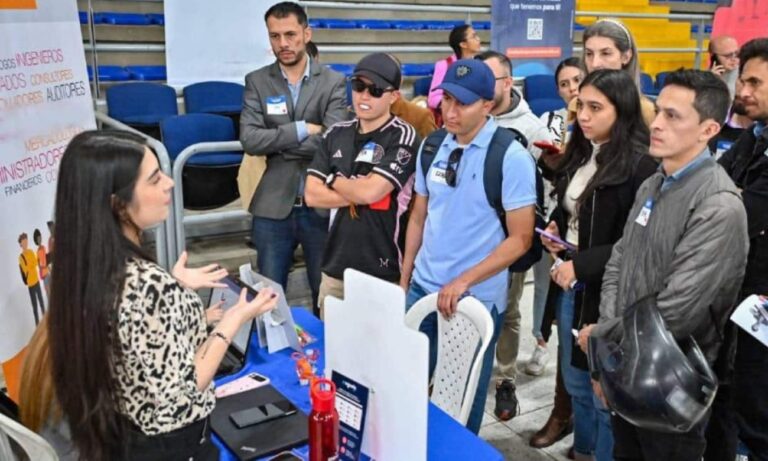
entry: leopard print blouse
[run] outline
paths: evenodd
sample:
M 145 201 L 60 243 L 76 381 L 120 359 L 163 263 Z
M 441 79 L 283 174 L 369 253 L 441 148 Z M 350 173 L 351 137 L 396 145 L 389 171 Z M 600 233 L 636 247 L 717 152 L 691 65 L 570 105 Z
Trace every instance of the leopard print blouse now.
M 127 264 L 125 284 L 119 305 L 118 320 L 118 333 L 122 356 L 116 365 L 120 411 L 146 435 L 157 435 L 178 429 L 206 417 L 214 409 L 215 397 L 212 384 L 202 392 L 197 390 L 194 360 L 195 352 L 207 338 L 203 302 L 193 290 L 184 288 L 166 271 L 154 263 L 145 260 L 131 259 Z

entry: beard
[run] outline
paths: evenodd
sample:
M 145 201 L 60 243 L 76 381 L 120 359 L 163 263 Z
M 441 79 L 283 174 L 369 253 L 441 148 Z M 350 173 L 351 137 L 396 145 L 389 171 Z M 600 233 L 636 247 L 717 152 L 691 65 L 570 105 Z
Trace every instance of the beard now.
M 288 60 L 282 60 L 279 53 L 277 54 L 277 58 L 280 63 L 281 64 L 286 67 L 291 67 L 301 62 L 306 54 L 305 50 L 295 52 L 295 58 Z

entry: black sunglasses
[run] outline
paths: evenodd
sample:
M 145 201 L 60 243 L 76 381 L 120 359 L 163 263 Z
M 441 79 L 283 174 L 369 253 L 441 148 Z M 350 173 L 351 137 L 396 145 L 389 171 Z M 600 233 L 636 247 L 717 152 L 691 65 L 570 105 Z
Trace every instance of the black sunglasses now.
M 362 92 L 367 89 L 370 95 L 374 98 L 378 98 L 382 97 L 384 93 L 389 92 L 396 91 L 392 88 L 384 89 L 378 87 L 373 84 L 367 84 L 363 81 L 359 79 L 350 79 L 352 90 L 356 92 Z
M 445 178 L 447 185 L 451 187 L 455 187 L 457 182 L 457 172 L 461 158 L 463 154 L 464 150 L 463 148 L 456 148 L 449 154 L 448 163 L 445 173 Z

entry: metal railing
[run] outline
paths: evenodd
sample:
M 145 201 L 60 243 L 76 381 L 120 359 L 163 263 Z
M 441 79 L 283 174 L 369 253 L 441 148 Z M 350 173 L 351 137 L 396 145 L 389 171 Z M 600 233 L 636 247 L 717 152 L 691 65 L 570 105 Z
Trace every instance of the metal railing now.
M 249 218 L 250 214 L 243 210 L 236 210 L 214 211 L 193 215 L 184 216 L 183 179 L 183 170 L 185 165 L 192 156 L 203 153 L 229 151 L 243 151 L 242 144 L 238 141 L 231 141 L 227 142 L 208 142 L 193 144 L 184 149 L 176 158 L 173 163 L 173 177 L 175 184 L 173 191 L 173 206 L 175 229 L 173 230 L 175 242 L 174 262 L 184 250 L 186 245 L 185 226 L 191 224 L 223 223 L 227 221 L 235 221 Z
M 160 225 L 154 229 L 157 263 L 164 268 L 169 269 L 171 263 L 175 262 L 177 258 L 174 252 L 175 248 L 175 230 L 174 221 L 175 217 L 173 212 L 176 208 L 175 204 L 172 199 L 170 206 L 171 212 L 166 220 Z M 160 168 L 166 175 L 172 176 L 172 169 L 170 159 L 166 148 L 161 142 L 135 129 L 100 112 L 95 112 L 96 121 L 103 125 L 122 130 L 129 131 L 143 137 L 147 140 L 147 144 L 154 150 L 157 155 Z M 176 189 L 180 189 L 179 185 Z

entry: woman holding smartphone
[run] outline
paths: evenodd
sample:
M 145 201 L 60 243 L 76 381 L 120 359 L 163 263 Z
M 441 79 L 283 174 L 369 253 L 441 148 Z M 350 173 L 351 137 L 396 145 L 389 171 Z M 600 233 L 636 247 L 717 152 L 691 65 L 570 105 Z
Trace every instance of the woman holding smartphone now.
M 561 370 L 566 389 L 571 397 L 574 416 L 574 451 L 577 459 L 595 459 L 603 461 L 612 459 L 612 439 L 609 413 L 594 396 L 585 355 L 576 345 L 570 330 L 598 320 L 602 276 L 614 243 L 620 238 L 637 189 L 644 180 L 656 171 L 657 165 L 648 154 L 649 132 L 642 118 L 639 94 L 629 73 L 617 70 L 596 70 L 588 75 L 582 83 L 576 100 L 577 118 L 562 161 L 555 172 L 555 194 L 558 202 L 546 231 L 578 249 L 566 251 L 565 246 L 545 237 L 541 239 L 546 248 L 559 258 L 551 270 L 551 280 L 546 309 L 556 313 L 560 346 Z
M 71 431 L 73 444 L 82 459 L 95 460 L 218 460 L 217 448 L 210 442 L 208 417 L 215 404 L 212 380 L 231 339 L 242 324 L 276 306 L 276 295 L 269 289 L 262 290 L 256 298 L 247 302 L 244 289 L 237 304 L 226 312 L 211 333 L 207 334 L 204 307 L 195 289 L 214 286 L 227 272 L 211 266 L 199 269 L 186 269 L 182 259 L 169 274 L 141 249 L 141 231 L 161 224 L 168 215 L 173 181 L 159 169 L 156 157 L 140 136 L 118 131 L 88 131 L 73 137 L 61 160 L 55 205 L 56 269 L 52 275 L 52 294 L 48 321 L 52 379 L 58 408 Z

